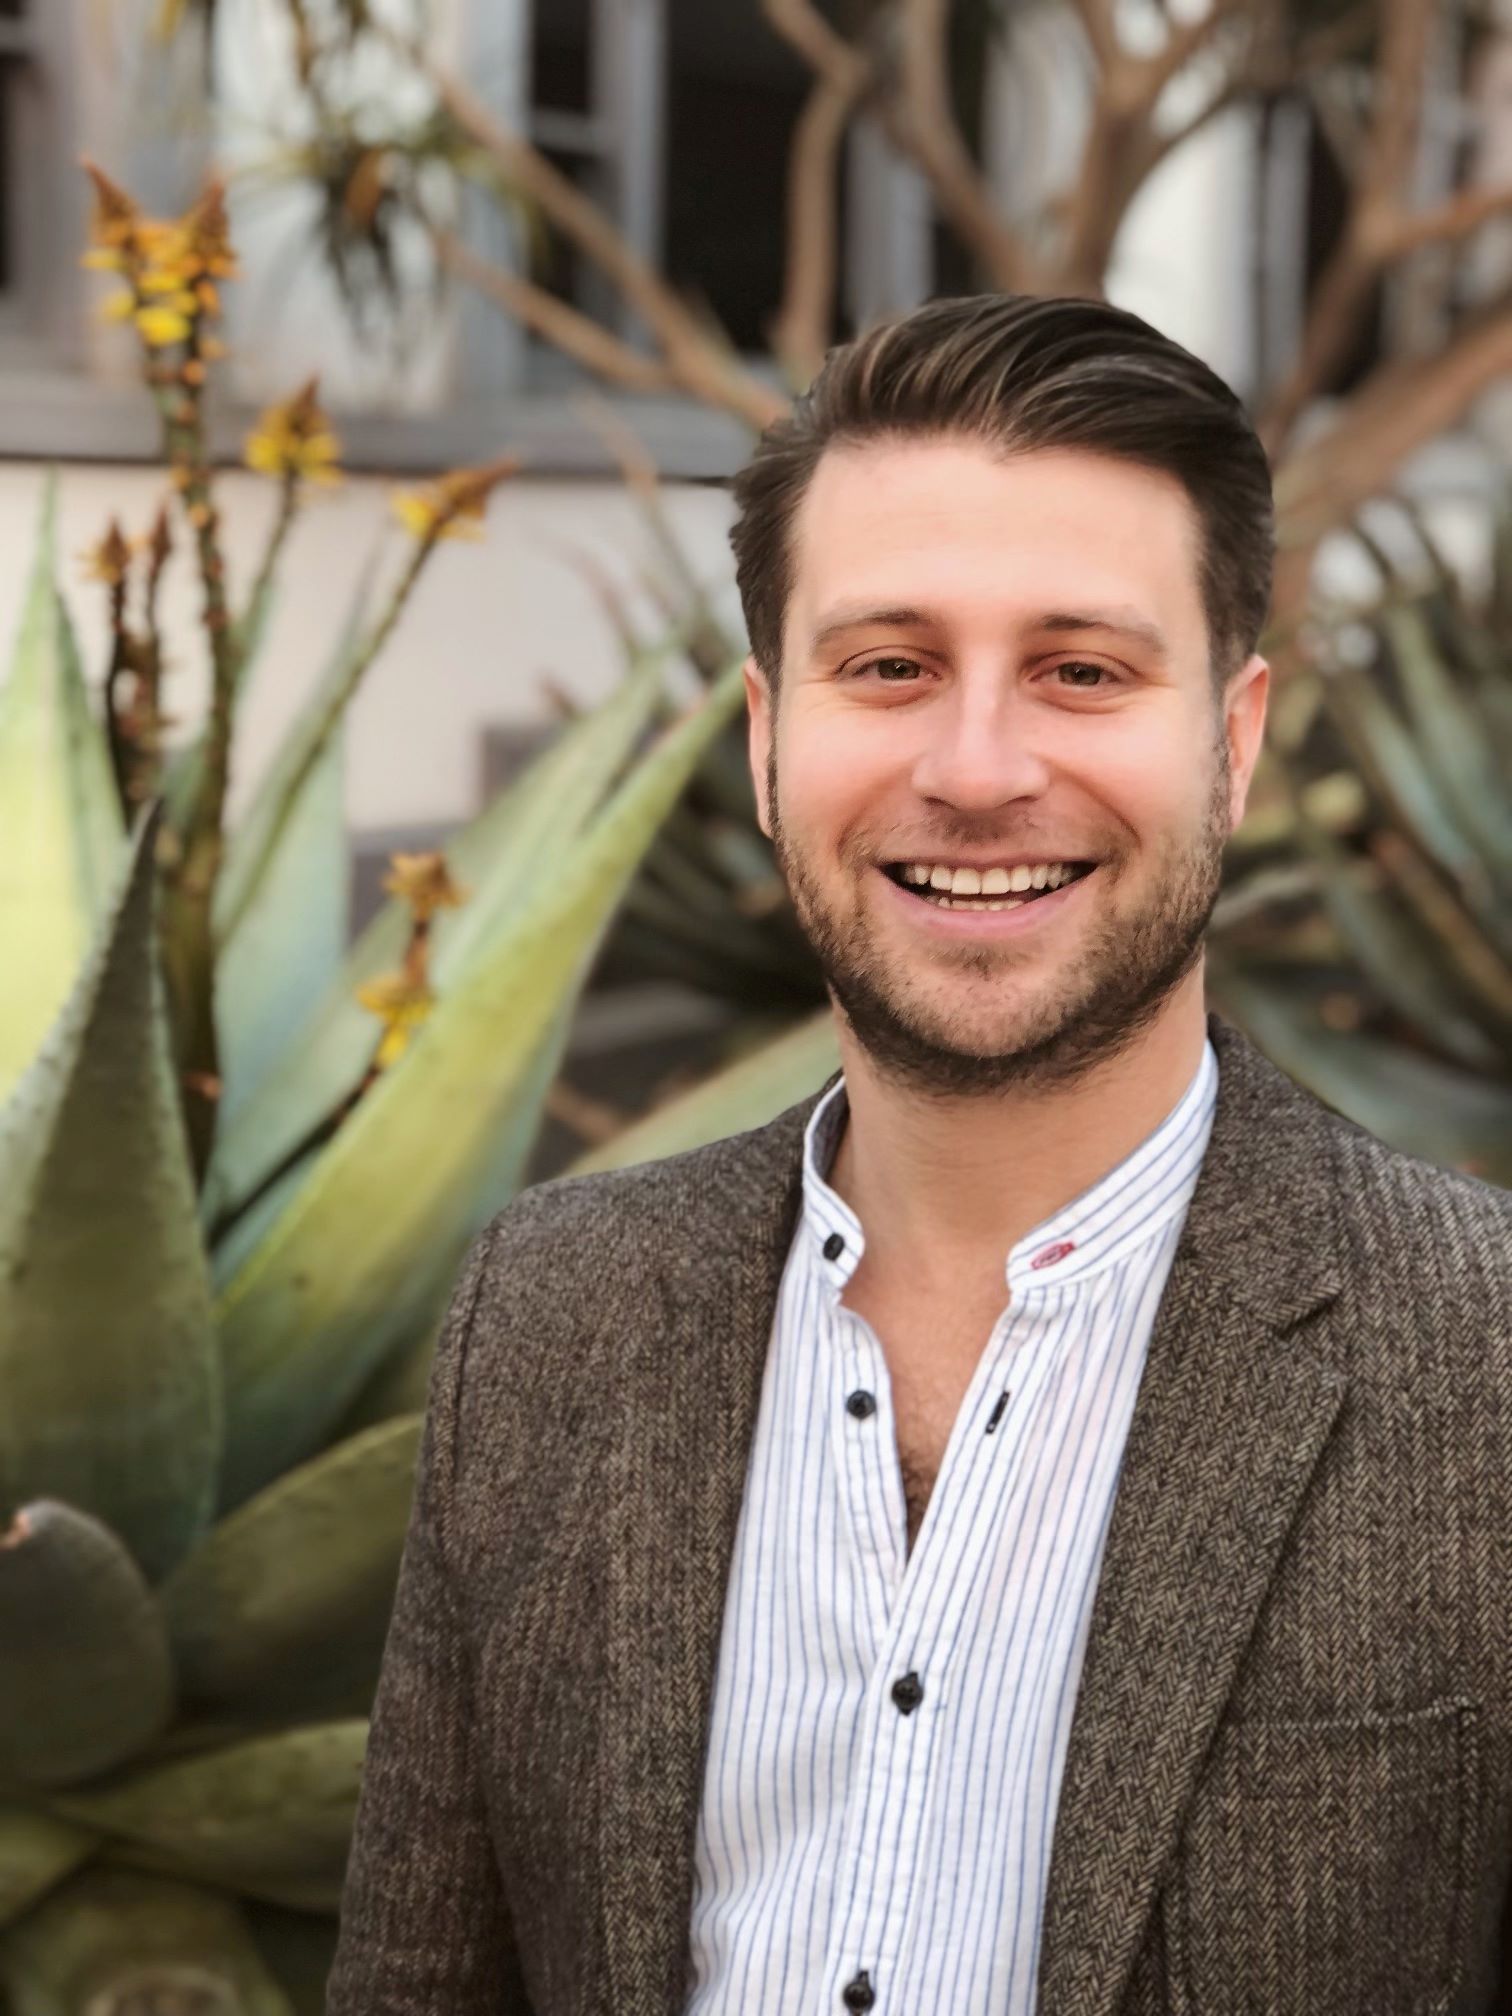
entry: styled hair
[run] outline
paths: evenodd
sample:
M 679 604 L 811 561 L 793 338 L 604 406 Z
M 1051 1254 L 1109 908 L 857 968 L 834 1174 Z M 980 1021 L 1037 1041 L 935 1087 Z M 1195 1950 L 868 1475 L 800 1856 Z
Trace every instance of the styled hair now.
M 831 350 L 810 389 L 766 431 L 732 485 L 738 513 L 730 535 L 752 654 L 771 683 L 779 679 L 784 619 L 793 581 L 792 522 L 821 455 L 832 445 L 956 435 L 974 437 L 1007 454 L 1057 448 L 1096 452 L 1169 473 L 1182 483 L 1195 509 L 1200 535 L 1199 585 L 1208 629 L 1210 670 L 1220 688 L 1254 651 L 1269 612 L 1275 551 L 1273 498 L 1268 460 L 1237 395 L 1202 361 L 1131 312 L 1080 297 L 985 295 L 934 300 Z

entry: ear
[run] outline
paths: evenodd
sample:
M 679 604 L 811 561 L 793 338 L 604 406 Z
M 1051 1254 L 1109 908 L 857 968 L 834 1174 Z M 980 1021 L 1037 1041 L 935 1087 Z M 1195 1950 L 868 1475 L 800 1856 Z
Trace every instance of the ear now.
M 773 731 L 773 699 L 768 680 L 752 656 L 744 661 L 743 672 L 749 717 L 748 750 L 760 827 L 764 835 L 771 837 L 770 810 L 768 802 L 768 763 Z
M 1243 817 L 1251 780 L 1262 745 L 1270 680 L 1270 666 L 1256 653 L 1230 678 L 1223 700 L 1230 775 L 1230 832 L 1237 828 Z

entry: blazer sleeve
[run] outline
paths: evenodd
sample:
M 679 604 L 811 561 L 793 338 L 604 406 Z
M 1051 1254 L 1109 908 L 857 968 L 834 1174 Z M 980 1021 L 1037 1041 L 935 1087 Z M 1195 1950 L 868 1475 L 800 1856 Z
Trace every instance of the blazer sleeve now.
M 437 1344 L 411 1514 L 375 1701 L 342 1900 L 339 1937 L 327 1991 L 327 2016 L 530 2016 L 488 1826 L 479 1760 L 479 1738 L 467 1641 L 447 1553 L 459 1402 L 467 1351 L 492 1242 L 492 1227 L 473 1246 L 453 1292 Z

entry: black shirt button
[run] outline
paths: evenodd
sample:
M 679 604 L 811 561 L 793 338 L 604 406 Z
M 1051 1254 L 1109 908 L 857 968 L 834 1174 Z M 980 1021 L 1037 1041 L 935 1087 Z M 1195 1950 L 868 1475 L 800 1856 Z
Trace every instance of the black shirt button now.
M 845 1402 L 847 1412 L 856 1420 L 863 1420 L 872 1416 L 876 1410 L 876 1404 L 873 1394 L 863 1389 L 859 1389 L 849 1394 Z
M 842 2000 L 847 2010 L 862 2016 L 874 2006 L 876 1997 L 867 1972 L 863 1970 L 847 1983 L 842 1991 Z
M 924 1689 L 917 1673 L 911 1670 L 895 1682 L 891 1690 L 891 1696 L 895 1704 L 904 1715 L 910 1714 L 922 1701 Z
M 825 1239 L 822 1250 L 825 1258 L 832 1261 L 838 1258 L 844 1249 L 845 1242 L 843 1236 L 837 1232 L 833 1232 Z

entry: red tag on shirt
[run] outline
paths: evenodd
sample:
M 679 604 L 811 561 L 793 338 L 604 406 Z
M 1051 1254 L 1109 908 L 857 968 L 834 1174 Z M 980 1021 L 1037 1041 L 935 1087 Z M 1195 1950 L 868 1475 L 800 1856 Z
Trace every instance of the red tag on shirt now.
M 1063 1241 L 1051 1245 L 1041 1250 L 1030 1263 L 1032 1269 L 1039 1270 L 1055 1264 L 1069 1255 L 1075 1250 L 1075 1242 Z

